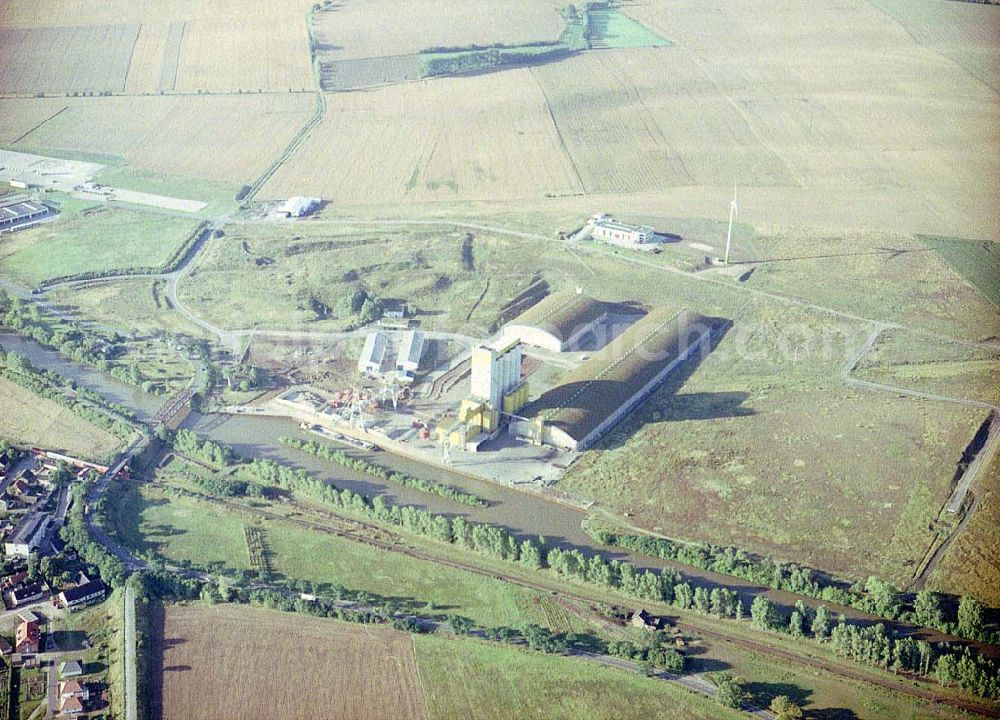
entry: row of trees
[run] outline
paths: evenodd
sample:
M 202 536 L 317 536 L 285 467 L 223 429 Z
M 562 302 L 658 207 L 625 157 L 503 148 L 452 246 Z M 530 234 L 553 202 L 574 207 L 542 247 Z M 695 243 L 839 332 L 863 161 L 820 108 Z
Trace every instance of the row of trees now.
M 229 466 L 233 459 L 233 454 L 229 448 L 209 440 L 202 441 L 195 432 L 186 429 L 180 429 L 174 435 L 172 444 L 175 451 L 223 469 Z
M 832 630 L 830 644 L 837 654 L 870 666 L 933 677 L 943 686 L 956 684 L 982 697 L 1000 699 L 1000 668 L 994 663 L 971 651 L 968 647 L 956 648 L 946 644 L 935 645 L 909 637 L 899 637 L 881 624 L 865 627 L 854 626 L 842 621 Z
M 122 561 L 110 553 L 101 545 L 92 539 L 84 515 L 87 494 L 96 477 L 93 473 L 85 481 L 74 485 L 72 489 L 73 501 L 68 514 L 66 523 L 60 531 L 60 536 L 68 545 L 73 547 L 84 562 L 96 568 L 104 582 L 114 588 L 122 587 L 127 577 L 127 569 Z M 99 513 L 103 511 L 103 497 L 97 509 Z
M 651 633 L 648 641 L 644 644 L 635 643 L 627 640 L 613 641 L 608 642 L 606 652 L 610 655 L 633 661 L 645 667 L 659 669 L 674 673 L 682 673 L 685 667 L 685 657 L 674 648 L 663 645 L 661 633 Z
M 489 506 L 487 501 L 473 494 L 464 492 L 446 484 L 414 477 L 403 473 L 393 472 L 379 465 L 364 459 L 352 457 L 327 444 L 314 441 L 305 441 L 291 437 L 281 437 L 280 442 L 341 466 L 350 468 L 376 477 L 384 481 L 430 493 L 436 494 L 462 504 L 482 507 Z
M 75 361 L 92 365 L 103 371 L 109 371 L 112 366 L 111 361 L 122 352 L 119 335 L 113 333 L 108 339 L 98 335 L 84 326 L 66 321 L 53 328 L 43 321 L 42 314 L 37 306 L 10 295 L 4 290 L 0 288 L 0 325 L 11 328 L 19 334 L 30 337 L 41 344 L 59 351 L 62 355 Z
M 702 543 L 682 543 L 662 538 L 597 531 L 592 535 L 603 544 L 630 549 L 650 556 L 670 560 L 703 569 L 742 578 L 769 588 L 788 591 L 836 604 L 847 606 L 884 617 L 914 623 L 971 639 L 995 643 L 999 641 L 998 633 L 988 630 L 984 624 L 985 608 L 973 597 L 961 597 L 956 615 L 950 617 L 939 595 L 928 591 L 918 593 L 912 605 L 908 606 L 899 590 L 881 578 L 872 575 L 864 583 L 848 584 L 817 573 L 810 568 L 749 554 L 741 549 Z
M 813 610 L 799 601 L 787 618 L 774 603 L 763 595 L 758 595 L 751 605 L 750 613 L 752 624 L 761 629 L 788 633 L 796 637 L 811 637 L 820 642 L 829 642 L 836 653 L 866 665 L 933 678 L 944 685 L 955 683 L 983 697 L 1000 698 L 1000 669 L 992 662 L 973 653 L 966 647 L 959 649 L 947 643 L 932 643 L 899 634 L 880 623 L 872 626 L 850 625 L 842 614 L 837 620 L 825 605 Z
M 42 370 L 34 367 L 27 358 L 16 353 L 6 352 L 0 347 L 0 375 L 17 384 L 30 390 L 36 394 L 59 403 L 93 424 L 110 432 L 119 437 L 128 437 L 136 429 L 129 420 L 132 414 L 123 407 L 110 405 L 99 395 L 83 388 L 79 388 L 69 379 L 50 371 Z

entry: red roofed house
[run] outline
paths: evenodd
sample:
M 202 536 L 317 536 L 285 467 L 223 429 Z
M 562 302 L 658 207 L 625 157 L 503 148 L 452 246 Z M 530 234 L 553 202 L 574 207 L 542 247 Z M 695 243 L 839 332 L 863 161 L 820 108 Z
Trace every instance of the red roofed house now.
M 83 705 L 80 699 L 76 697 L 70 697 L 62 700 L 61 702 L 60 713 L 67 714 L 78 714 L 83 712 Z
M 29 622 L 21 621 L 17 627 L 15 637 L 15 648 L 17 653 L 22 654 L 33 654 L 38 652 L 40 640 L 40 630 L 38 622 Z
M 85 702 L 89 697 L 89 692 L 86 685 L 82 684 L 77 680 L 73 679 L 60 683 L 60 699 L 77 698 Z

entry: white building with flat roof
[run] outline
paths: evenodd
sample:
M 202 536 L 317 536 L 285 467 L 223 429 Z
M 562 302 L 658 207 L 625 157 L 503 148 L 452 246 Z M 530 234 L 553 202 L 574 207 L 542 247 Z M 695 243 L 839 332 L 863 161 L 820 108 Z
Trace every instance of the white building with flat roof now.
M 386 334 L 382 332 L 374 332 L 369 334 L 366 338 L 364 346 L 358 362 L 358 371 L 363 374 L 372 375 L 377 375 L 381 373 L 386 354 L 388 343 L 388 338 Z
M 649 226 L 641 225 L 631 225 L 614 220 L 610 215 L 594 215 L 589 222 L 592 227 L 591 235 L 593 239 L 617 245 L 629 247 L 653 243 L 655 235 L 655 229 Z

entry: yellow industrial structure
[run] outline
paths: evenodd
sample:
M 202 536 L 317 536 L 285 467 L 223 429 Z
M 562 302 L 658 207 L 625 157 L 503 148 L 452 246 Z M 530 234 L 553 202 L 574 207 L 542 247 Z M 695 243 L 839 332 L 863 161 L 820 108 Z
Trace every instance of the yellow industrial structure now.
M 445 442 L 452 447 L 475 450 L 480 442 L 491 437 L 501 429 L 502 414 L 513 415 L 528 403 L 528 384 L 521 381 L 521 349 L 519 339 L 499 341 L 475 348 L 470 357 L 471 372 L 470 395 L 461 403 L 457 418 L 450 422 L 443 422 L 438 426 L 437 435 L 439 442 Z

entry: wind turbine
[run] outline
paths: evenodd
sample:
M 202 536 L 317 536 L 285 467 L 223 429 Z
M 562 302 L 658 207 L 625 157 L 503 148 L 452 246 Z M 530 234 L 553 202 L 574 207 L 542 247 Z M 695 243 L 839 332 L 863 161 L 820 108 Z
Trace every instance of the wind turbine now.
M 727 239 L 724 263 L 728 264 L 729 260 L 733 223 L 734 219 L 738 214 L 736 185 L 734 182 L 734 191 L 733 198 L 730 205 L 729 220 L 728 226 Z

